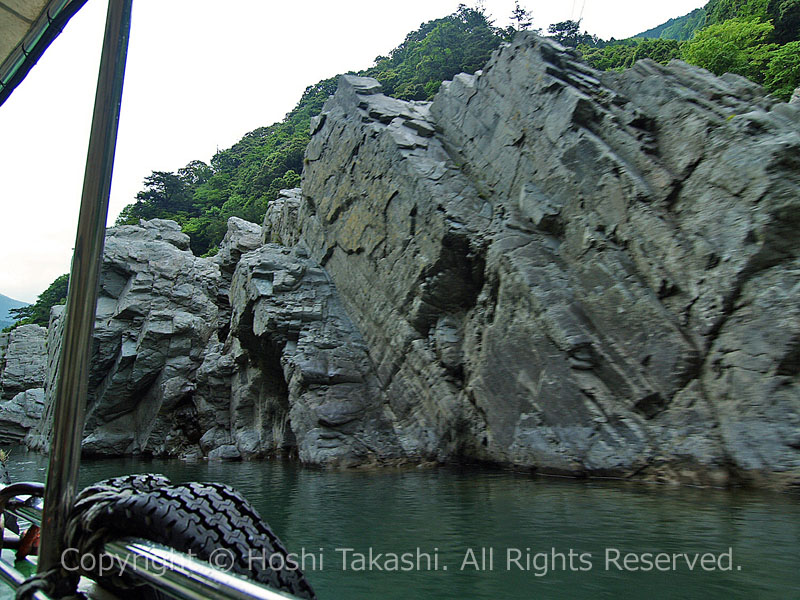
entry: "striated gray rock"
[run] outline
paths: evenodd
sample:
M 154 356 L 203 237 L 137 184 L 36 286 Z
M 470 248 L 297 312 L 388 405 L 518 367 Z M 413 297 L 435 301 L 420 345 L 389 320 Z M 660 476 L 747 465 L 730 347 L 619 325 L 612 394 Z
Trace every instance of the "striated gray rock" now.
M 44 404 L 44 388 L 33 388 L 19 393 L 10 400 L 0 401 L 0 444 L 15 444 L 21 442 L 32 428 L 38 424 L 42 416 Z
M 36 325 L 23 325 L 7 333 L 0 334 L 0 397 L 7 400 L 11 399 L 19 393 L 35 388 L 42 388 L 44 383 L 46 360 L 46 350 L 45 346 L 47 329 Z
M 416 460 L 447 459 L 460 453 L 464 437 L 456 434 L 476 422 L 475 408 L 460 397 L 462 381 L 461 360 L 455 359 L 463 332 L 463 316 L 483 286 L 484 241 L 479 233 L 491 224 L 491 206 L 449 158 L 440 138 L 431 134 L 436 127 L 430 119 L 428 104 L 403 102 L 381 95 L 376 81 L 346 75 L 322 113 L 325 121 L 307 148 L 303 195 L 307 208 L 297 211 L 308 215 L 302 224 L 303 242 L 332 276 L 352 318 L 364 336 L 405 455 Z M 272 218 L 269 210 L 265 224 Z
M 133 453 L 178 454 L 188 450 L 200 437 L 196 430 L 192 398 L 194 373 L 201 362 L 206 343 L 219 325 L 217 298 L 222 277 L 219 266 L 212 260 L 195 258 L 188 248 L 188 238 L 173 221 L 154 220 L 135 226 L 118 227 L 108 230 L 100 285 L 88 399 L 84 451 L 90 454 L 129 454 Z M 48 422 L 31 436 L 30 444 L 39 447 L 47 447 Z M 54 313 L 49 328 L 53 330 L 60 326 L 61 313 Z M 58 350 L 58 342 L 50 347 L 53 373 Z M 48 404 L 52 399 L 53 377 L 48 383 Z
M 271 243 L 243 256 L 234 275 L 230 295 L 232 308 L 231 332 L 239 341 L 249 365 L 235 376 L 230 398 L 231 434 L 241 449 L 266 442 L 277 447 L 293 438 L 302 461 L 315 464 L 348 465 L 402 457 L 365 344 L 347 316 L 325 271 L 299 247 L 292 250 Z
M 50 445 L 50 426 L 53 420 L 55 407 L 52 401 L 59 370 L 58 366 L 63 330 L 64 321 L 62 317 L 65 309 L 65 305 L 55 305 L 51 309 L 49 326 L 47 330 L 46 349 L 46 363 L 44 387 L 44 398 L 48 399 L 44 403 L 41 420 L 33 425 L 24 439 L 24 443 L 30 448 L 48 453 Z
M 345 76 L 314 125 L 306 157 L 301 204 L 290 209 L 271 207 L 265 219 L 265 239 L 304 245 L 330 274 L 351 317 L 364 336 L 405 455 L 419 460 L 465 457 L 554 473 L 625 476 L 716 485 L 763 478 L 778 485 L 800 481 L 800 400 L 797 356 L 800 316 L 790 297 L 797 289 L 800 109 L 765 98 L 761 88 L 737 76 L 718 77 L 676 61 L 666 68 L 646 60 L 624 73 L 599 74 L 558 44 L 525 33 L 497 53 L 482 72 L 445 83 L 431 105 L 387 99 L 374 80 Z M 302 229 L 299 238 L 282 234 Z
M 0 444 L 18 443 L 41 418 L 43 403 L 47 353 L 46 348 L 47 329 L 36 325 L 23 325 L 9 332 L 0 334 Z
M 346 75 L 312 124 L 301 189 L 285 190 L 269 207 L 262 227 L 233 218 L 216 258 L 195 258 L 177 224 L 159 220 L 109 230 L 102 276 L 84 448 L 94 454 L 151 454 L 229 460 L 288 454 L 312 464 L 335 466 L 457 460 L 477 460 L 545 473 L 640 478 L 706 485 L 757 483 L 778 487 L 800 484 L 800 238 L 800 105 L 779 103 L 739 76 L 718 77 L 675 60 L 667 67 L 645 60 L 623 73 L 598 73 L 553 41 L 523 32 L 474 76 L 461 74 L 444 84 L 432 104 L 388 98 L 374 79 Z M 49 333 L 45 415 L 51 407 L 61 319 L 55 310 Z M 36 414 L 36 394 L 13 391 L 15 414 Z M 40 423 L 27 443 L 46 448 L 47 426 Z
M 225 237 L 215 258 L 223 272 L 233 274 L 242 255 L 261 246 L 262 228 L 257 224 L 232 216 L 228 221 L 228 230 Z
M 95 329 L 84 452 L 93 455 L 147 454 L 231 460 L 283 453 L 296 454 L 307 463 L 345 466 L 401 457 L 364 343 L 347 316 L 326 273 L 302 251 L 261 244 L 261 226 L 233 218 L 216 258 L 196 258 L 188 249 L 188 239 L 174 222 L 157 220 L 108 230 Z M 50 365 L 47 386 L 47 416 L 26 439 L 29 446 L 47 451 L 63 313 L 54 309 L 50 329 Z
M 568 471 L 629 473 L 673 469 L 663 463 L 691 463 L 718 482 L 730 462 L 747 469 L 795 471 L 799 459 L 780 430 L 797 427 L 797 390 L 782 409 L 787 420 L 750 421 L 749 428 L 771 430 L 758 444 L 784 460 L 741 463 L 734 458 L 740 440 L 725 437 L 724 421 L 753 401 L 734 386 L 714 393 L 704 372 L 712 359 L 720 330 L 729 322 L 745 282 L 757 272 L 789 260 L 797 252 L 790 206 L 797 204 L 798 177 L 791 164 L 798 154 L 797 112 L 764 99 L 759 87 L 739 77 L 716 78 L 678 61 L 667 67 L 645 61 L 623 74 L 594 75 L 563 48 L 523 36 L 513 47 L 503 49 L 472 84 L 456 81 L 445 88 L 431 107 L 455 155 L 469 165 L 482 192 L 498 199 L 505 209 L 486 262 L 500 289 L 487 299 L 495 312 L 491 323 L 479 318 L 474 323 L 481 336 L 473 390 L 498 389 L 498 354 L 484 350 L 518 340 L 511 372 L 528 371 L 532 385 L 551 387 L 534 405 L 524 401 L 519 410 L 527 416 L 496 449 L 505 460 L 526 463 L 545 462 Z M 687 393 L 695 412 L 693 426 L 704 431 L 702 443 L 673 428 L 682 421 Z M 537 223 L 537 213 L 525 209 L 533 189 L 534 204 L 558 215 L 558 225 Z M 772 322 L 772 327 L 797 330 L 798 321 L 789 314 Z M 507 397 L 533 397 L 522 385 L 505 385 Z M 520 315 L 520 295 L 536 300 Z M 520 233 L 518 222 L 528 218 L 534 228 Z M 519 214 L 506 207 L 519 196 Z M 479 401 L 492 428 L 491 409 Z M 510 422 L 494 421 L 508 435 Z M 749 337 L 740 330 L 738 347 Z
M 9 340 L 10 334 L 6 333 L 0 332 L 0 382 L 2 377 L 2 372 L 4 368 L 5 364 L 5 358 L 9 344 Z
M 302 200 L 302 192 L 300 188 L 288 190 L 281 190 L 278 198 L 269 205 L 269 209 L 266 214 L 264 224 L 262 228 L 262 243 L 276 243 L 288 246 L 294 246 L 299 240 L 302 232 L 300 224 L 305 221 L 305 212 L 301 215 L 299 211 L 305 209 L 306 205 Z

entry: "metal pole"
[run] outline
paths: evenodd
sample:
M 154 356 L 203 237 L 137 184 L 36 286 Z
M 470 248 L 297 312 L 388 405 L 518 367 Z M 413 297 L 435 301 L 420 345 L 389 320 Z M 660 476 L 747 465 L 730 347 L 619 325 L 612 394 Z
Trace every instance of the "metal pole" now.
M 23 584 L 26 580 L 25 576 L 13 567 L 4 561 L 0 561 L 0 583 L 4 583 L 7 584 L 15 590 Z M 51 600 L 50 596 L 39 590 L 33 593 L 33 600 Z
M 45 494 L 41 545 L 38 568 L 40 573 L 59 567 L 67 516 L 73 505 L 76 494 L 91 353 L 99 275 L 102 258 L 111 182 L 130 26 L 132 0 L 110 0 L 109 4 L 89 143 L 78 227 L 72 265 L 61 351 L 58 366 L 53 433 Z
M 282 591 L 273 590 L 262 584 L 213 567 L 209 563 L 166 547 L 160 546 L 146 540 L 128 539 L 108 542 L 103 549 L 105 554 L 116 559 L 126 572 L 132 574 L 170 597 L 180 600 L 205 600 L 211 598 L 218 600 L 297 600 L 297 597 Z

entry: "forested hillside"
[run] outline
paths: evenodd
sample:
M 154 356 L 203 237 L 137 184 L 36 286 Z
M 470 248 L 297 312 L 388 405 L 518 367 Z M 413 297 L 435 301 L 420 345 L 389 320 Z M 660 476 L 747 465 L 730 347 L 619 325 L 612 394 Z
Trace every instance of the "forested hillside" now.
M 337 75 L 308 87 L 297 105 L 281 122 L 251 131 L 231 148 L 218 152 L 208 164 L 194 160 L 176 173 L 156 171 L 145 179 L 145 189 L 138 194 L 136 202 L 126 207 L 119 216 L 117 224 L 137 223 L 139 219 L 166 218 L 176 220 L 191 239 L 191 248 L 196 255 L 213 254 L 225 233 L 229 216 L 236 216 L 255 222 L 261 222 L 268 203 L 276 198 L 279 190 L 299 186 L 305 148 L 308 142 L 310 119 L 321 111 L 322 105 L 336 87 Z M 443 80 L 450 79 L 459 72 L 473 72 L 482 67 L 499 44 L 510 37 L 514 30 L 495 28 L 482 11 L 461 5 L 456 13 L 427 23 L 407 35 L 403 43 L 385 56 L 376 57 L 374 66 L 358 74 L 374 77 L 382 83 L 387 94 L 403 99 L 424 100 L 432 98 Z
M 21 325 L 32 324 L 47 326 L 49 322 L 50 311 L 53 306 L 65 303 L 68 289 L 69 275 L 65 274 L 55 279 L 45 291 L 40 294 L 34 304 L 20 306 L 20 302 L 7 312 L 15 322 L 4 323 L 0 329 L 11 329 Z
M 601 70 L 630 68 L 638 59 L 649 58 L 664 63 L 676 57 L 707 69 L 718 75 L 728 72 L 739 74 L 763 85 L 768 91 L 785 100 L 800 83 L 800 0 L 710 0 L 706 6 L 680 18 L 673 19 L 634 38 L 602 44 L 582 44 L 578 46 L 588 63 Z
M 683 41 L 690 39 L 694 33 L 705 25 L 706 13 L 705 8 L 699 8 L 684 16 L 671 19 L 657 27 L 651 29 L 636 35 L 634 38 L 654 38 L 669 39 Z
M 12 299 L 0 293 L 0 330 L 12 324 L 14 319 L 10 311 L 25 306 L 26 303 Z
M 190 237 L 192 251 L 197 255 L 213 255 L 226 231 L 228 217 L 235 216 L 259 223 L 267 207 L 281 189 L 299 186 L 311 118 L 319 113 L 328 96 L 335 91 L 338 75 L 309 86 L 294 109 L 282 121 L 247 133 L 237 144 L 214 155 L 208 164 L 196 159 L 174 173 L 155 171 L 145 179 L 144 188 L 117 218 L 117 225 L 137 223 L 139 219 L 165 218 L 175 220 Z M 710 0 L 706 6 L 629 39 L 605 41 L 580 29 L 580 22 L 569 21 L 553 24 L 543 33 L 579 50 L 590 65 L 600 70 L 623 69 L 646 57 L 665 64 L 676 57 L 719 74 L 732 71 L 764 85 L 767 90 L 786 100 L 800 83 L 800 0 Z M 377 57 L 372 67 L 357 74 L 378 78 L 387 94 L 403 99 L 430 100 L 442 82 L 460 72 L 473 72 L 483 66 L 494 49 L 514 36 L 515 28 L 497 28 L 482 10 L 462 6 L 453 14 L 423 24 L 387 55 Z M 36 303 L 17 316 L 25 322 L 46 323 L 51 304 L 63 302 L 67 276 L 61 276 L 47 289 Z M 520 30 L 530 27 L 532 14 L 517 3 L 512 19 Z

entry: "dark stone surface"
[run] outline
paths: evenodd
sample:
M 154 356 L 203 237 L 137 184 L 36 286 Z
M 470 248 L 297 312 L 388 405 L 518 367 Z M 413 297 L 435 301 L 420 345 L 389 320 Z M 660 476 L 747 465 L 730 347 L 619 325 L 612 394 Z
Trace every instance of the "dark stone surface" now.
M 390 100 L 360 79 L 369 96 L 360 96 L 347 76 L 325 107 L 308 149 L 302 191 L 292 193 L 291 209 L 269 210 L 264 231 L 269 240 L 306 246 L 331 275 L 352 318 L 365 338 L 406 456 L 417 459 L 473 458 L 555 473 L 611 475 L 714 485 L 763 479 L 780 487 L 798 481 L 800 428 L 797 356 L 800 317 L 788 294 L 797 290 L 800 110 L 765 97 L 761 88 L 737 76 L 718 77 L 676 61 L 666 67 L 645 60 L 624 73 L 596 73 L 559 45 L 525 33 L 497 53 L 482 72 L 446 82 L 431 105 Z
M 386 98 L 375 80 L 347 75 L 312 124 L 301 189 L 285 190 L 266 212 L 263 227 L 233 219 L 217 258 L 196 258 L 176 223 L 155 221 L 109 230 L 96 329 L 85 449 L 100 454 L 140 453 L 233 459 L 295 452 L 304 462 L 333 466 L 470 459 L 557 474 L 612 476 L 707 485 L 746 483 L 783 487 L 800 484 L 800 237 L 800 106 L 772 100 L 757 86 L 735 75 L 719 77 L 677 61 L 666 67 L 646 60 L 622 73 L 597 73 L 560 45 L 523 32 L 496 53 L 482 71 L 445 82 L 432 104 Z M 57 313 L 50 327 L 46 401 L 50 400 L 60 323 Z M 27 438 L 33 446 L 46 447 L 47 429 L 41 426 Z M 9 351 L 0 338 L 0 364 L 9 364 Z

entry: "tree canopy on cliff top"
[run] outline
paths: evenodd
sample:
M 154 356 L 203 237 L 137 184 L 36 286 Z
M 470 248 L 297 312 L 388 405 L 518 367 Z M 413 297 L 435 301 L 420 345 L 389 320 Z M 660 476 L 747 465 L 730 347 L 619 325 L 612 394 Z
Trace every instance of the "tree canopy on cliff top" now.
M 218 152 L 208 164 L 195 160 L 176 173 L 155 171 L 145 179 L 145 189 L 137 194 L 136 202 L 124 208 L 116 224 L 136 224 L 139 219 L 168 218 L 177 221 L 191 238 L 191 248 L 196 255 L 213 254 L 226 231 L 228 218 L 234 216 L 261 223 L 268 203 L 276 198 L 280 190 L 299 186 L 305 149 L 309 139 L 310 118 L 320 113 L 325 100 L 336 90 L 337 75 L 308 87 L 294 109 L 281 122 L 249 132 L 231 148 Z M 446 17 L 424 23 L 386 56 L 377 57 L 372 67 L 357 74 L 376 78 L 383 86 L 385 94 L 407 100 L 429 100 L 437 92 L 441 83 L 461 72 L 473 72 L 481 68 L 501 42 L 509 38 L 512 31 L 494 27 L 483 11 L 461 5 L 456 12 Z
M 665 64 L 675 57 L 707 69 L 720 76 L 726 72 L 742 75 L 764 86 L 768 91 L 785 100 L 800 83 L 800 54 L 797 50 L 800 39 L 800 0 L 711 0 L 703 8 L 643 33 L 640 37 L 600 44 L 582 43 L 577 46 L 590 66 L 603 70 L 628 68 L 641 58 L 649 58 Z
M 295 108 L 280 122 L 248 132 L 237 144 L 214 155 L 209 164 L 194 160 L 176 173 L 155 171 L 145 179 L 145 189 L 121 213 L 116 224 L 134 224 L 140 219 L 165 218 L 176 220 L 190 237 L 192 251 L 198 255 L 214 254 L 226 231 L 228 217 L 235 216 L 260 223 L 268 205 L 281 189 L 295 187 L 300 183 L 305 148 L 309 140 L 309 120 L 320 112 L 324 102 L 336 89 L 337 75 L 308 87 Z M 664 63 L 678 57 L 716 72 L 725 69 L 748 76 L 786 98 L 800 81 L 800 67 L 792 46 L 780 47 L 779 40 L 798 39 L 797 26 L 800 21 L 800 0 L 711 0 L 702 11 L 704 28 L 689 42 L 666 39 L 640 39 L 606 42 L 580 30 L 577 21 L 551 25 L 549 33 L 567 45 L 578 46 L 591 66 L 604 70 L 626 68 L 644 57 Z M 359 73 L 380 80 L 386 94 L 406 100 L 430 100 L 443 82 L 460 72 L 474 72 L 483 66 L 494 49 L 512 36 L 515 30 L 496 28 L 482 10 L 461 5 L 454 14 L 422 24 L 386 56 L 377 56 L 373 66 Z M 517 4 L 525 14 L 519 26 L 527 25 L 530 14 Z M 696 12 L 691 22 L 700 23 Z
M 68 289 L 69 275 L 65 274 L 55 279 L 46 290 L 39 295 L 36 302 L 33 304 L 9 310 L 9 314 L 16 320 L 11 326 L 7 327 L 4 331 L 10 330 L 22 325 L 30 324 L 34 324 L 47 327 L 49 323 L 50 311 L 53 306 L 66 303 Z
M 121 213 L 116 224 L 136 224 L 139 219 L 168 218 L 177 221 L 191 238 L 191 248 L 196 255 L 214 254 L 224 235 L 230 215 L 260 223 L 269 202 L 276 198 L 279 190 L 299 185 L 311 117 L 320 113 L 325 100 L 336 90 L 337 75 L 308 87 L 295 107 L 281 122 L 252 131 L 230 148 L 216 153 L 208 164 L 195 159 L 176 173 L 155 171 L 144 180 L 145 188 Z M 648 58 L 664 63 L 678 57 L 720 74 L 726 70 L 750 77 L 785 100 L 800 83 L 800 0 L 710 0 L 704 8 L 665 23 L 633 39 L 603 41 L 587 32 L 579 33 L 579 22 L 564 22 L 551 26 L 550 33 L 561 42 L 578 47 L 589 64 L 601 70 L 629 68 L 639 59 Z M 357 74 L 378 78 L 387 94 L 403 99 L 431 99 L 442 82 L 460 72 L 473 72 L 483 67 L 492 51 L 515 34 L 514 28 L 495 28 L 482 10 L 469 8 L 462 4 L 454 14 L 423 24 L 387 55 L 376 57 L 374 66 Z M 64 301 L 58 290 L 65 289 L 66 275 L 53 282 L 36 303 L 18 315 L 22 323 L 46 324 L 50 306 Z M 515 12 L 520 30 L 529 27 L 530 13 L 517 3 Z

